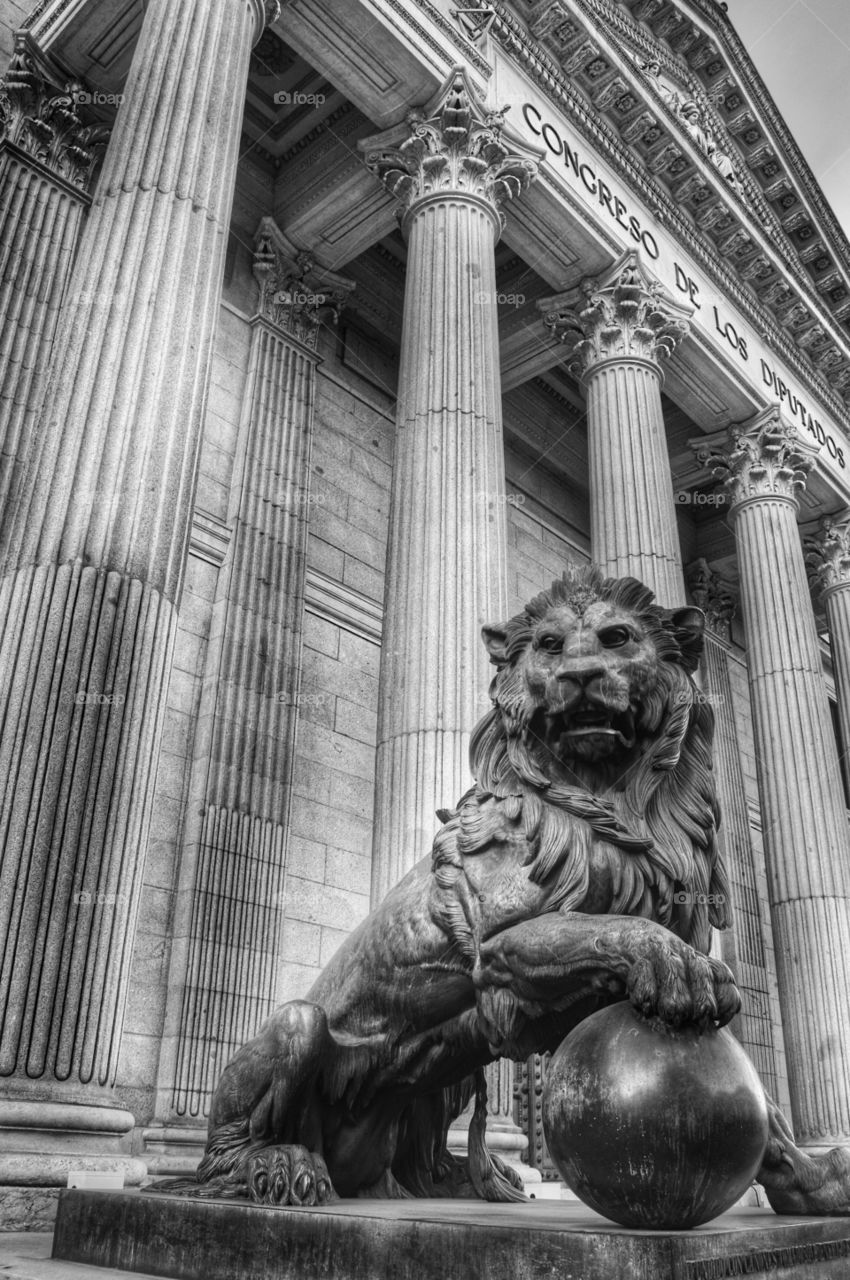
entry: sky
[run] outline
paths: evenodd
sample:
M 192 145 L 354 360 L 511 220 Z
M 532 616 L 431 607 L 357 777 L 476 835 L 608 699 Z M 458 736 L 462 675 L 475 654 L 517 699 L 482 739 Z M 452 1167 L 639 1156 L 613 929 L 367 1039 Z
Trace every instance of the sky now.
M 846 234 L 850 237 L 850 0 L 728 0 L 728 15 L 823 190 Z

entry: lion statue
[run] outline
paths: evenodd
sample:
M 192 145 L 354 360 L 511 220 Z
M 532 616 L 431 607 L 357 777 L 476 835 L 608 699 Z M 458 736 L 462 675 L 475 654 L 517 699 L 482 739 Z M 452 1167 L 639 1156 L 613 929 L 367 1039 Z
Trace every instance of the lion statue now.
M 470 753 L 474 785 L 442 819 L 431 857 L 415 866 L 337 951 L 306 997 L 280 1006 L 225 1068 L 212 1101 L 207 1148 L 194 1179 L 150 1188 L 197 1195 L 247 1197 L 264 1204 L 316 1204 L 336 1197 L 478 1196 L 490 1200 L 524 1200 L 519 1175 L 487 1151 L 485 1066 L 503 1055 L 517 1060 L 555 1049 L 577 1023 L 607 1003 L 627 999 L 645 1015 L 673 1025 L 728 1023 L 741 1004 L 731 971 L 708 953 L 711 929 L 727 926 L 728 882 L 716 841 L 718 816 L 711 756 L 713 713 L 691 679 L 701 655 L 704 618 L 698 609 L 663 610 L 635 579 L 606 579 L 592 568 L 569 571 L 504 625 L 484 627 L 483 638 L 497 671 L 490 689 L 493 706 L 472 734 Z M 838 1150 L 818 1161 L 797 1150 L 779 1109 L 771 1104 L 771 1139 L 760 1178 L 780 1212 L 836 1212 L 847 1207 L 848 1153 Z M 474 1095 L 468 1156 L 461 1160 L 447 1150 L 447 1130 Z

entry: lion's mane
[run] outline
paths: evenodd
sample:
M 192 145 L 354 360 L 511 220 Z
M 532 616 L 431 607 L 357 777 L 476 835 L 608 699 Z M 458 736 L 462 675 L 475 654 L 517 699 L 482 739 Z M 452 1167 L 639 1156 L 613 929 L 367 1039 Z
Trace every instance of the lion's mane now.
M 699 950 L 708 952 L 711 925 L 722 929 L 728 925 L 728 882 L 717 844 L 718 809 L 712 763 L 713 711 L 690 677 L 701 653 L 701 638 L 676 626 L 674 615 L 656 605 L 651 591 L 633 579 L 606 579 L 594 568 L 570 570 L 507 624 L 506 662 L 498 670 L 491 687 L 494 709 L 478 723 L 471 740 L 470 759 L 477 786 L 459 805 L 462 853 L 471 855 L 485 847 L 494 834 L 486 800 L 494 796 L 503 815 L 526 837 L 531 880 L 547 888 L 547 910 L 581 910 L 590 895 L 602 860 L 606 860 L 613 892 L 610 913 L 643 916 L 668 926 Z M 534 625 L 554 605 L 565 602 L 581 614 L 595 600 L 609 601 L 631 612 L 654 643 L 659 659 L 657 683 L 643 699 L 641 753 L 624 781 L 610 788 L 571 786 L 556 778 L 530 732 L 528 700 L 516 660 L 530 642 Z

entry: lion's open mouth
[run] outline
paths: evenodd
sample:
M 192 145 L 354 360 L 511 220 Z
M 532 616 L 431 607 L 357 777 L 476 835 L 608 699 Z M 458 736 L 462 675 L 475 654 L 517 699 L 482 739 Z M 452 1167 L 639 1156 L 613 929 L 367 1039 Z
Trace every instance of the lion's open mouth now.
M 585 703 L 579 707 L 546 714 L 547 737 L 561 755 L 570 755 L 578 751 L 583 754 L 588 751 L 598 750 L 606 754 L 619 747 L 629 749 L 634 746 L 636 736 L 634 715 L 630 708 L 622 712 L 597 705 Z

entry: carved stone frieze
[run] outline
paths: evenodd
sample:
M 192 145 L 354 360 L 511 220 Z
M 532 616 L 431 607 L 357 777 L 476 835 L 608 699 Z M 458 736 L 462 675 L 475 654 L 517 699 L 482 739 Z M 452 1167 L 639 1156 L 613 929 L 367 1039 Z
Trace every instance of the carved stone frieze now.
M 530 147 L 506 129 L 505 115 L 508 108 L 493 112 L 483 107 L 463 67 L 456 67 L 430 102 L 409 112 L 405 124 L 357 143 L 368 167 L 399 202 L 402 219 L 420 199 L 439 193 L 468 193 L 489 202 L 502 223 L 501 206 L 525 190 L 537 174 L 541 151 Z
M 107 126 L 85 123 L 78 108 L 92 97 L 81 83 L 62 79 L 58 71 L 47 63 L 25 31 L 18 31 L 15 36 L 14 51 L 8 70 L 0 82 L 0 142 L 11 143 L 36 161 L 81 190 L 86 190 L 90 184 L 98 151 L 105 146 L 110 131 Z

